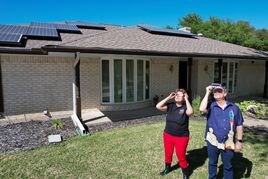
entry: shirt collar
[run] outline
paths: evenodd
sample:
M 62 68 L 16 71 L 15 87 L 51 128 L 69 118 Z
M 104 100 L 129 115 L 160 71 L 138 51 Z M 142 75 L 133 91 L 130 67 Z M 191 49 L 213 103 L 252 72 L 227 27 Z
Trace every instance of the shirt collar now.
M 226 99 L 226 104 L 227 104 L 225 108 L 229 106 L 233 106 L 233 103 L 227 100 Z M 217 102 L 215 100 L 212 104 L 213 107 L 218 106 Z

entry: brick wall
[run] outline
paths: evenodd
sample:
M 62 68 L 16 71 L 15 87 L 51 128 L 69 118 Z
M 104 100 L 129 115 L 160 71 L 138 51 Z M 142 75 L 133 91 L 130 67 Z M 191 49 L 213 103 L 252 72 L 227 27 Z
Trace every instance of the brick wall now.
M 100 108 L 100 101 L 101 91 L 100 86 L 101 88 L 100 77 L 100 59 L 96 58 L 81 58 L 80 65 L 80 79 L 81 95 L 82 105 L 82 109 L 89 108 Z
M 151 99 L 156 95 L 160 96 L 162 98 L 166 97 L 170 92 L 175 90 L 178 86 L 178 65 L 179 61 L 178 60 L 158 59 L 153 59 L 151 62 Z M 171 65 L 173 65 L 173 71 L 169 70 Z
M 12 56 L 5 55 L 1 56 L 2 74 L 4 105 L 5 115 L 42 112 L 47 108 L 51 111 L 55 111 L 72 110 L 72 85 L 74 72 L 73 71 L 73 65 L 74 59 L 70 57 L 61 57 L 33 56 L 27 55 L 23 56 L 11 55 Z M 98 108 L 102 110 L 123 110 L 139 108 L 153 105 L 152 100 L 155 94 L 166 96 L 171 91 L 177 88 L 178 84 L 178 60 L 166 59 L 152 59 L 150 75 L 151 79 L 151 93 L 149 101 L 133 103 L 123 104 L 102 105 L 100 101 L 101 92 L 100 73 L 100 58 L 89 58 L 82 57 L 80 65 L 80 79 L 81 91 L 82 109 L 93 108 Z M 173 65 L 173 71 L 169 71 L 170 65 Z
M 65 110 L 70 110 L 72 107 L 72 81 L 73 77 L 72 66 L 73 60 L 69 58 L 40 56 L 1 56 L 3 90 L 4 102 L 4 108 L 5 114 L 19 114 L 37 112 L 42 112 L 47 108 L 52 111 Z

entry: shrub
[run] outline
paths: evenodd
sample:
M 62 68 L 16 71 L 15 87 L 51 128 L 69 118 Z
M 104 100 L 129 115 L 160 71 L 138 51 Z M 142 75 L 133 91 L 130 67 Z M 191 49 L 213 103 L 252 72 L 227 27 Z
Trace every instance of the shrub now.
M 256 118 L 267 118 L 268 116 L 268 109 L 267 105 L 266 105 L 262 103 L 260 103 L 254 100 L 250 100 L 248 101 L 243 101 L 239 103 L 236 103 L 241 110 L 243 112 L 247 113 L 248 111 L 248 106 L 253 105 L 257 106 L 256 107 L 254 110 L 254 114 Z
M 59 119 L 53 119 L 51 122 L 53 127 L 56 129 L 60 129 L 64 127 L 64 126 L 63 122 Z
M 200 106 L 201 101 L 201 97 L 200 96 L 196 96 L 192 101 L 192 105 L 194 112 L 194 116 L 200 116 L 199 106 Z

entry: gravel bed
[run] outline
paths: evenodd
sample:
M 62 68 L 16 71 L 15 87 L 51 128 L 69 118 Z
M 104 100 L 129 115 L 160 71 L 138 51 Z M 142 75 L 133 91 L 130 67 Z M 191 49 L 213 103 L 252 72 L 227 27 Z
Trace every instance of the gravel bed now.
M 0 126 L 0 153 L 15 151 L 32 149 L 42 145 L 48 145 L 48 136 L 54 134 L 59 134 L 61 135 L 63 140 L 65 140 L 69 137 L 75 135 L 75 127 L 72 120 L 69 118 L 65 118 L 67 119 L 61 119 L 65 126 L 61 129 L 56 129 L 52 126 L 51 121 L 47 120 L 43 121 L 36 121 L 32 120 L 32 121 L 18 123 L 5 125 L 6 126 Z
M 45 120 L 47 121 L 31 121 L 12 124 L 5 125 L 0 127 L 0 153 L 12 152 L 16 151 L 33 149 L 40 146 L 48 145 L 48 136 L 54 134 L 61 134 L 63 141 L 72 136 L 77 135 L 75 131 L 75 127 L 71 118 L 60 119 L 64 122 L 64 128 L 60 129 L 56 129 L 52 126 L 51 121 Z M 165 114 L 161 115 L 154 116 L 141 118 L 137 119 L 127 120 L 116 122 L 105 123 L 92 125 L 88 127 L 90 134 L 94 134 L 95 132 L 117 128 L 124 128 L 128 126 L 133 125 L 144 124 L 144 123 L 148 124 L 155 123 L 160 121 L 165 120 L 166 115 Z M 268 132 L 266 127 L 251 126 L 246 127 L 245 125 L 245 129 L 255 133 L 263 135 L 268 137 Z M 200 120 L 200 117 L 194 117 L 190 120 Z
M 56 129 L 52 126 L 51 121 L 45 120 L 47 121 L 34 121 L 34 120 L 26 122 L 17 123 L 0 126 L 0 153 L 13 152 L 23 150 L 28 150 L 33 149 L 40 146 L 48 145 L 48 136 L 54 134 L 61 134 L 63 141 L 72 136 L 76 135 L 75 128 L 73 122 L 70 118 L 61 119 L 65 126 L 61 129 Z M 126 127 L 130 125 L 145 123 L 153 123 L 165 119 L 165 115 L 161 115 L 159 116 L 155 116 L 137 119 L 131 120 L 122 121 L 110 123 L 106 123 L 93 125 L 88 127 L 91 135 L 92 134 L 99 131 L 106 130 L 114 128 L 119 128 Z

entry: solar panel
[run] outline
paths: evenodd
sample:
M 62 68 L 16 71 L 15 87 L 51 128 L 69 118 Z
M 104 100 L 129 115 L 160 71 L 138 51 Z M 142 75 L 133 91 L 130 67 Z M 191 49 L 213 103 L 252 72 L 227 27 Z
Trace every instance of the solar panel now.
M 16 34 L 12 33 L 14 34 L 8 33 L 0 33 L 0 43 L 20 43 L 20 42 L 22 35 L 23 34 Z
M 89 28 L 98 29 L 105 30 L 105 26 L 99 24 L 86 22 L 78 21 L 66 21 L 67 25 L 68 24 L 76 25 L 77 27 L 84 28 Z
M 54 24 L 54 25 L 57 30 L 68 31 L 75 31 L 80 32 L 79 28 L 75 25 L 71 24 Z
M 25 34 L 27 32 L 28 28 L 28 26 L 16 25 L 0 25 L 0 33 L 7 33 L 11 34 L 14 33 L 21 34 Z
M 51 29 L 56 28 L 54 24 L 50 23 L 36 22 L 31 22 L 30 27 L 34 27 L 47 28 Z
M 194 34 L 180 30 L 166 29 L 164 29 L 157 27 L 154 26 L 144 24 L 138 25 L 137 26 L 143 30 L 144 30 L 150 33 L 160 34 L 169 35 L 187 36 L 191 37 L 195 35 Z
M 57 32 L 56 28 L 48 28 L 36 27 L 32 27 L 30 26 L 26 34 L 27 36 L 42 37 L 57 38 L 59 38 L 58 32 Z

